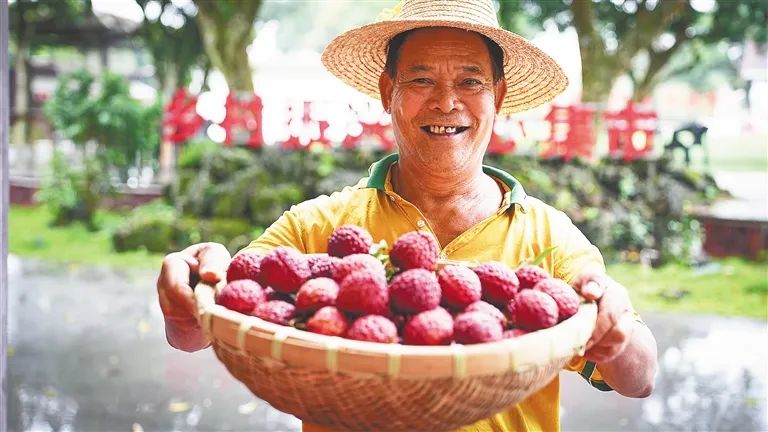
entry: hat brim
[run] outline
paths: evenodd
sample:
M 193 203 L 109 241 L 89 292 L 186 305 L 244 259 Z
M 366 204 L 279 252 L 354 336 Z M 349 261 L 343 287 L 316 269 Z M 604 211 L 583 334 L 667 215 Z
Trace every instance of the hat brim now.
M 324 50 L 321 59 L 326 68 L 344 82 L 365 94 L 377 99 L 380 98 L 378 83 L 385 66 L 387 45 L 393 36 L 409 30 L 428 27 L 449 27 L 473 31 L 484 35 L 498 44 L 504 53 L 504 75 L 507 85 L 507 93 L 501 108 L 502 113 L 509 114 L 530 109 L 550 101 L 565 89 L 569 81 L 557 63 L 548 55 L 518 35 L 500 28 L 449 20 L 439 20 L 401 19 L 372 23 L 350 30 L 336 37 Z

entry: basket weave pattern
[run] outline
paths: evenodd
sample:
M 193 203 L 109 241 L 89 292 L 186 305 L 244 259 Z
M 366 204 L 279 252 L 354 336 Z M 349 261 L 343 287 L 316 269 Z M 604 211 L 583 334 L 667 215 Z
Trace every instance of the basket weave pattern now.
M 550 382 L 574 355 L 581 353 L 594 327 L 596 312 L 595 304 L 584 304 L 575 316 L 552 328 L 504 341 L 477 345 L 442 347 L 423 347 L 369 343 L 323 336 L 273 324 L 227 310 L 214 304 L 214 288 L 202 284 L 195 288 L 201 323 L 211 340 L 216 355 L 234 377 L 242 382 L 257 396 L 281 411 L 292 414 L 304 421 L 339 430 L 414 431 L 430 431 L 451 430 L 491 416 L 512 406 Z

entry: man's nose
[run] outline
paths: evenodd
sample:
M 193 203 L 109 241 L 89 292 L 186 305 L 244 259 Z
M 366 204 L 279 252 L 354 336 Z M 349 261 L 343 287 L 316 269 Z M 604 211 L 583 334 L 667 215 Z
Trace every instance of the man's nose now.
M 435 87 L 431 103 L 431 109 L 440 111 L 444 113 L 449 113 L 455 110 L 460 110 L 462 106 L 454 87 L 451 85 L 442 84 Z

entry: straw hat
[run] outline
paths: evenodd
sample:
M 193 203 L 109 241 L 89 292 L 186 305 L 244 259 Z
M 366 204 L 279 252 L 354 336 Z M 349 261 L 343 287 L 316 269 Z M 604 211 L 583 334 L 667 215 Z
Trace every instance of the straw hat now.
M 511 113 L 526 110 L 550 101 L 567 86 L 568 79 L 553 59 L 521 37 L 499 27 L 493 0 L 404 0 L 390 12 L 390 16 L 381 18 L 376 22 L 350 30 L 336 37 L 326 48 L 321 59 L 328 70 L 349 85 L 374 98 L 380 98 L 378 86 L 379 77 L 384 70 L 388 43 L 395 35 L 412 29 L 441 26 L 470 30 L 484 35 L 498 44 L 504 53 L 504 74 L 508 90 L 501 109 L 502 113 Z

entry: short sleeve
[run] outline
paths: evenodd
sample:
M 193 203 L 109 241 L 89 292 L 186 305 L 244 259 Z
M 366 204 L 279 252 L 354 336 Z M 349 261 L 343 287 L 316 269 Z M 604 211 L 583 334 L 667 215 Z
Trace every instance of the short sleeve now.
M 286 246 L 294 248 L 303 253 L 306 253 L 306 248 L 302 236 L 302 226 L 300 214 L 292 209 L 283 213 L 259 238 L 254 240 L 245 248 L 238 253 L 246 251 L 251 252 L 267 253 L 273 249 L 280 246 Z
M 566 370 L 578 372 L 592 387 L 602 391 L 612 391 L 613 389 L 603 380 L 602 376 L 597 368 L 595 363 L 579 356 L 575 356 L 565 367 Z
M 581 273 L 586 272 L 605 273 L 605 267 L 603 258 L 600 252 L 571 221 L 563 212 L 558 212 L 555 222 L 552 226 L 552 237 L 557 248 L 553 252 L 554 276 L 571 284 Z

